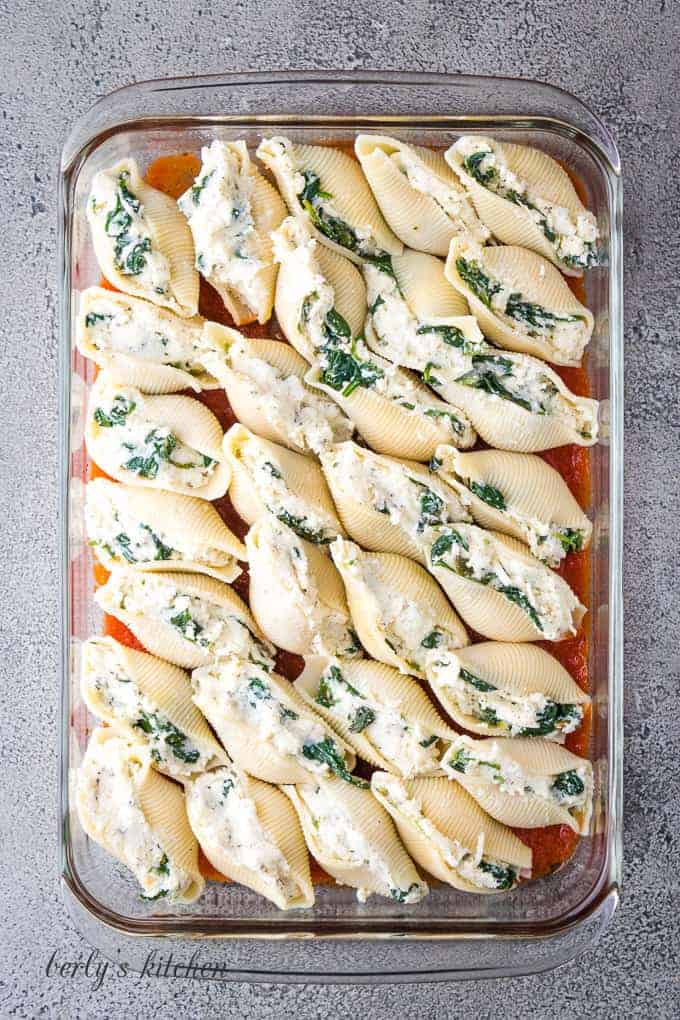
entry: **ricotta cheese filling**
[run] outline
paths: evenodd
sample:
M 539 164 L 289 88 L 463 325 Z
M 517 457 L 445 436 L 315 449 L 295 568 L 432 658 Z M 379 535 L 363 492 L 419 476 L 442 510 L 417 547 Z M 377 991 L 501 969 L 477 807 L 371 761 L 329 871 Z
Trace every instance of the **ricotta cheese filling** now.
M 361 591 L 362 598 L 372 605 L 383 639 L 391 650 L 407 663 L 416 675 L 424 677 L 429 662 L 447 650 L 459 647 L 459 640 L 439 623 L 436 615 L 425 601 L 416 603 L 385 583 L 379 565 L 369 554 L 361 554 L 360 548 L 353 543 L 337 538 L 331 548 L 333 558 L 344 578 L 351 580 L 352 587 Z
M 372 893 L 391 898 L 401 903 L 410 904 L 419 902 L 429 892 L 426 883 L 413 884 L 407 889 L 400 889 L 398 880 L 392 875 L 389 863 L 378 847 L 372 846 L 354 823 L 350 813 L 319 786 L 309 785 L 296 787 L 297 793 L 305 808 L 314 831 L 313 837 L 320 849 L 319 857 L 346 866 L 367 870 L 371 877 L 371 885 L 357 888 L 357 899 L 364 903 Z
M 94 640 L 88 643 L 84 677 L 88 688 L 94 695 L 97 701 L 103 702 L 108 712 L 116 721 L 131 727 L 148 746 L 152 761 L 157 768 L 176 779 L 181 780 L 207 768 L 213 757 L 213 748 L 203 749 L 175 725 L 169 719 L 140 689 L 111 646 Z
M 103 396 L 100 404 L 94 409 L 93 418 L 101 430 L 98 438 L 110 461 L 116 461 L 121 469 L 141 479 L 158 479 L 172 488 L 173 484 L 199 489 L 207 484 L 217 465 L 216 460 L 182 442 L 169 427 L 156 424 L 146 416 L 143 396 L 137 389 L 121 387 L 114 394 Z
M 461 736 L 453 741 L 442 762 L 445 771 L 453 778 L 458 774 L 481 781 L 496 787 L 510 797 L 521 797 L 531 795 L 564 808 L 573 814 L 586 808 L 592 796 L 592 771 L 588 762 L 577 768 L 553 774 L 543 774 L 529 773 L 510 757 L 505 754 L 494 741 L 478 749 L 474 740 L 466 736 Z
M 153 237 L 153 233 L 144 211 L 144 206 L 130 188 L 130 173 L 124 170 L 117 173 L 112 170 L 104 170 L 96 175 L 90 200 L 92 212 L 99 222 L 109 242 L 115 267 L 121 275 L 135 277 L 139 285 L 160 295 L 167 296 L 170 292 L 170 262 L 158 248 Z
M 455 148 L 462 158 L 462 169 L 472 180 L 493 193 L 525 209 L 554 249 L 556 257 L 566 266 L 572 268 L 586 268 L 599 264 L 599 258 L 596 245 L 600 235 L 596 219 L 590 211 L 586 210 L 575 215 L 566 208 L 547 200 L 540 192 L 540 186 L 533 185 L 513 173 L 503 155 L 502 148 L 491 139 L 474 136 L 464 136 L 456 143 Z
M 336 446 L 321 458 L 324 466 L 333 473 L 334 484 L 353 499 L 384 515 L 390 523 L 401 528 L 409 537 L 424 542 L 434 529 L 453 523 L 472 520 L 470 515 L 452 490 L 433 476 L 426 483 L 402 463 L 365 451 L 353 443 L 349 442 Z
M 174 561 L 197 562 L 218 568 L 230 564 L 233 558 L 229 553 L 221 549 L 200 543 L 193 543 L 191 534 L 184 529 L 178 529 L 171 538 L 162 527 L 142 520 L 127 509 L 123 503 L 117 504 L 111 493 L 103 488 L 89 484 L 87 488 L 85 514 L 90 545 L 104 549 L 110 558 L 120 563 L 140 564 L 170 560 Z
M 283 606 L 271 606 L 274 613 L 289 611 L 291 604 L 304 617 L 311 636 L 310 653 L 355 657 L 362 656 L 360 641 L 351 626 L 349 614 L 338 612 L 322 602 L 318 588 L 310 572 L 309 561 L 300 540 L 291 529 L 272 519 L 272 523 L 267 522 L 258 529 L 259 553 L 263 557 L 267 572 L 275 578 L 277 584 L 287 597 Z
M 170 627 L 180 636 L 216 658 L 232 655 L 237 655 L 248 661 L 262 665 L 266 669 L 273 668 L 273 646 L 257 637 L 233 609 L 181 591 L 181 587 L 157 575 L 115 571 L 106 586 L 112 603 L 126 614 L 154 619 Z M 177 579 L 181 586 L 181 573 Z
M 88 299 L 87 310 L 83 320 L 88 339 L 94 349 L 105 353 L 130 355 L 145 361 L 168 365 L 194 375 L 200 375 L 203 371 L 199 349 L 201 329 L 166 310 L 141 300 L 130 299 L 120 294 L 102 294 Z
M 297 495 L 291 491 L 280 468 L 269 459 L 269 453 L 257 440 L 249 438 L 240 445 L 238 455 L 261 501 L 269 512 L 290 528 L 300 537 L 314 544 L 328 544 L 337 534 L 338 523 L 321 509 L 312 506 L 306 497 Z
M 567 634 L 575 634 L 574 612 L 580 608 L 580 603 L 570 587 L 557 575 L 538 562 L 530 563 L 507 548 L 491 534 L 476 526 L 461 523 L 456 529 L 448 528 L 427 549 L 430 567 L 448 570 L 462 577 L 490 587 L 501 594 L 527 614 L 534 625 L 546 640 L 558 640 Z
M 465 846 L 458 840 L 445 836 L 423 813 L 417 798 L 411 798 L 403 784 L 397 777 L 381 774 L 379 781 L 375 783 L 376 792 L 383 798 L 397 820 L 401 818 L 421 832 L 426 841 L 435 848 L 445 864 L 467 882 L 482 889 L 509 890 L 515 887 L 521 877 L 527 877 L 516 867 L 484 853 L 485 837 L 483 831 L 479 833 L 475 846 Z
M 446 697 L 454 701 L 463 715 L 469 716 L 497 730 L 499 735 L 522 737 L 536 736 L 562 743 L 567 734 L 577 729 L 582 723 L 584 710 L 581 704 L 557 702 L 538 691 L 520 695 L 496 686 L 462 666 L 455 656 L 440 655 L 429 663 L 428 675 Z
M 456 234 L 468 234 L 481 243 L 485 243 L 491 237 L 490 232 L 479 219 L 470 200 L 463 188 L 441 178 L 420 159 L 416 153 L 406 147 L 393 152 L 390 158 L 415 190 L 433 200 L 452 222 Z
M 234 657 L 227 661 L 219 662 L 193 671 L 194 701 L 209 719 L 216 719 L 227 714 L 232 719 L 241 720 L 253 733 L 258 742 L 274 747 L 277 752 L 294 760 L 312 775 L 334 774 L 348 782 L 362 787 L 366 785 L 364 781 L 350 774 L 344 751 L 322 721 L 291 702 L 284 701 L 265 670 L 250 665 L 240 658 Z
M 288 862 L 271 834 L 258 816 L 256 804 L 249 795 L 242 774 L 232 766 L 222 766 L 200 775 L 190 786 L 187 793 L 187 805 L 190 821 L 204 851 L 211 860 L 226 856 L 235 867 L 254 873 L 264 885 L 290 902 L 302 897 L 303 891 Z
M 315 698 L 316 703 L 328 710 L 341 726 L 351 733 L 360 733 L 386 761 L 390 762 L 405 777 L 431 774 L 439 771 L 443 743 L 437 735 L 426 729 L 416 720 L 407 718 L 401 711 L 398 702 L 391 703 L 387 697 L 379 697 L 373 692 L 359 691 L 346 677 L 338 665 L 333 664 L 326 669 L 320 678 Z
M 284 137 L 274 137 L 261 141 L 256 154 L 276 176 L 285 182 L 313 226 L 328 239 L 360 256 L 368 258 L 385 254 L 378 244 L 369 224 L 350 224 L 342 217 L 334 203 L 334 196 L 314 170 L 299 165 L 291 141 Z
M 251 204 L 253 177 L 245 143 L 237 142 L 231 147 L 217 139 L 201 150 L 201 167 L 193 185 L 178 199 L 178 206 L 189 222 L 196 250 L 196 267 L 206 279 L 218 286 L 233 291 L 256 315 L 266 295 L 266 287 L 259 274 L 268 265 L 268 241 L 260 236 L 255 226 Z
M 122 740 L 108 740 L 104 745 L 90 744 L 78 774 L 78 797 L 81 814 L 87 817 L 94 838 L 133 872 L 143 891 L 143 898 L 153 900 L 165 897 L 172 901 L 188 891 L 195 879 L 172 860 L 155 836 L 141 808 L 138 791 L 138 784 L 143 768 L 142 762 L 136 759 L 127 742 Z
M 252 404 L 260 409 L 272 428 L 288 437 L 289 442 L 300 452 L 315 453 L 332 443 L 349 439 L 354 431 L 354 426 L 337 404 L 305 386 L 297 375 L 285 373 L 265 360 L 249 354 L 235 344 L 229 349 L 229 367 L 247 389 Z M 204 353 L 204 365 L 212 372 L 212 366 L 218 364 L 220 356 L 213 352 Z

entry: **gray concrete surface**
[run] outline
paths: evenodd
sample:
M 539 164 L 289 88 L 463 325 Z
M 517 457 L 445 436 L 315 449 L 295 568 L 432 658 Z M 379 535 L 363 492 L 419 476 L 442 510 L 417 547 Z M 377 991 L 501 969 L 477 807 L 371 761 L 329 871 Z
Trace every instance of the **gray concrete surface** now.
M 161 0 L 22 3 L 0 0 L 0 58 L 2 101 L 2 296 L 0 492 L 4 564 L 0 578 L 2 698 L 2 933 L 0 937 L 0 1016 L 5 1017 L 185 1017 L 284 1018 L 490 1016 L 671 1018 L 680 1014 L 678 975 L 678 883 L 680 852 L 677 718 L 679 625 L 677 516 L 680 469 L 678 393 L 678 281 L 680 274 L 680 201 L 677 184 L 680 11 L 675 3 L 623 0 L 554 2 L 476 0 L 475 4 L 415 0 L 253 3 Z M 85 949 L 60 900 L 56 857 L 57 604 L 56 539 L 56 178 L 60 148 L 71 124 L 95 99 L 122 84 L 156 76 L 250 69 L 326 66 L 499 73 L 540 78 L 573 91 L 604 117 L 618 138 L 625 169 L 626 295 L 626 738 L 625 881 L 622 907 L 604 938 L 586 957 L 554 974 L 502 982 L 386 987 L 197 986 L 181 981 L 124 980 L 108 977 L 96 992 L 90 980 L 45 975 L 53 949 L 74 961 Z

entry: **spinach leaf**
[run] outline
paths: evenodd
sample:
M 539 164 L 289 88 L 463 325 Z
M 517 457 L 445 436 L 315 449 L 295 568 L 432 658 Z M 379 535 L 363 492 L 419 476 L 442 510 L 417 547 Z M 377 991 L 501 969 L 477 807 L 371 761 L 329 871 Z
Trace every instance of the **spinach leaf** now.
M 533 410 L 531 402 L 510 390 L 500 379 L 505 378 L 511 378 L 513 363 L 508 359 L 501 356 L 491 355 L 472 355 L 473 368 L 455 380 L 459 384 L 479 389 L 491 394 L 513 402 L 529 411 Z
M 166 546 L 158 536 L 154 532 L 149 525 L 142 523 L 141 528 L 147 531 L 154 544 L 156 552 L 153 560 L 167 560 L 172 558 L 175 551 L 172 547 Z
M 434 362 L 428 362 L 425 367 L 422 373 L 422 379 L 425 384 L 432 386 L 442 386 L 441 381 L 433 374 L 432 370 L 438 367 Z
M 256 677 L 250 679 L 248 683 L 248 700 L 250 704 L 254 706 L 256 701 L 264 701 L 271 700 L 272 696 L 269 687 L 262 679 Z
M 490 309 L 493 297 L 503 288 L 500 283 L 492 280 L 482 269 L 479 263 L 467 260 L 459 256 L 456 260 L 456 267 L 458 274 L 482 303 Z
M 486 484 L 472 481 L 469 487 L 473 494 L 474 494 L 485 503 L 496 509 L 501 510 L 507 509 L 506 501 L 502 492 L 493 486 Z
M 449 759 L 448 764 L 451 768 L 463 774 L 465 774 L 468 768 L 472 763 L 473 759 L 469 752 L 465 749 L 461 748 Z
M 519 735 L 530 737 L 544 737 L 560 729 L 559 723 L 567 724 L 577 718 L 581 718 L 581 711 L 577 705 L 569 704 L 562 704 L 549 699 L 543 709 L 536 715 L 536 726 L 522 728 Z
M 325 347 L 323 350 L 325 365 L 321 373 L 321 380 L 333 389 L 340 392 L 347 397 L 359 387 L 371 388 L 377 380 L 383 377 L 383 372 L 373 361 L 362 361 L 353 353 L 334 347 Z
M 565 528 L 556 530 L 556 536 L 566 553 L 581 551 L 583 547 L 584 535 L 580 529 Z
M 333 695 L 331 686 L 326 677 L 322 675 L 319 681 L 317 693 L 315 699 L 316 703 L 326 708 L 330 708 L 337 702 Z
M 494 864 L 482 859 L 478 866 L 480 870 L 492 876 L 496 883 L 495 887 L 500 890 L 504 890 L 511 889 L 517 881 L 517 872 L 510 866 L 505 867 L 500 865 Z
M 419 742 L 419 746 L 426 749 L 432 746 L 438 739 L 438 735 L 434 734 L 429 737 L 425 738 Z
M 430 548 L 430 559 L 433 566 L 447 567 L 451 569 L 448 564 L 444 562 L 444 556 L 453 549 L 454 546 L 459 546 L 466 550 L 470 549 L 469 548 L 467 541 L 461 534 L 454 530 L 450 530 L 445 532 L 436 539 Z
M 138 728 L 148 735 L 154 735 L 158 737 L 159 742 L 164 742 L 169 748 L 177 759 L 189 764 L 195 763 L 200 758 L 200 752 L 196 749 L 188 750 L 185 746 L 188 740 L 187 735 L 180 730 L 166 718 L 156 713 L 148 713 L 142 710 L 139 717 L 132 726 Z
M 324 335 L 331 345 L 342 345 L 342 343 L 351 340 L 351 329 L 345 318 L 333 307 L 328 312 L 325 317 L 323 328 Z
M 465 682 L 480 692 L 487 692 L 496 690 L 497 688 L 493 685 L 477 677 L 466 669 L 462 668 L 459 671 L 459 677 Z
M 496 578 L 492 581 L 488 582 L 493 589 L 503 595 L 510 601 L 526 612 L 538 630 L 543 631 L 543 624 L 535 608 L 526 595 L 516 586 L 499 584 Z M 481 583 L 485 583 L 483 578 Z
M 304 757 L 311 761 L 315 761 L 326 765 L 335 775 L 352 784 L 364 789 L 368 788 L 369 784 L 365 781 L 349 773 L 343 754 L 338 749 L 332 737 L 328 736 L 317 742 L 303 744 L 302 753 Z
M 535 303 L 523 301 L 521 293 L 512 293 L 508 299 L 505 309 L 505 314 L 519 322 L 523 322 L 527 325 L 539 330 L 552 330 L 557 323 L 572 323 L 585 321 L 582 315 L 572 315 L 560 316 Z
M 138 561 L 130 547 L 132 541 L 126 533 L 121 533 L 116 535 L 114 541 L 118 547 L 121 554 L 126 561 L 130 563 L 134 563 Z M 115 554 L 114 552 L 114 558 L 117 558 Z
M 421 335 L 434 334 L 446 344 L 461 350 L 465 350 L 467 342 L 464 334 L 458 327 L 449 325 L 434 325 L 422 324 L 416 331 L 417 335 Z
M 421 642 L 421 646 L 427 649 L 431 649 L 440 647 L 444 639 L 444 634 L 440 631 L 435 629 L 425 636 Z
M 585 785 L 574 769 L 557 774 L 551 788 L 558 800 L 581 795 L 585 792 Z
M 170 623 L 180 631 L 185 639 L 194 643 L 200 643 L 199 635 L 204 628 L 191 615 L 188 609 L 184 609 L 183 611 L 170 618 Z
M 491 183 L 498 174 L 493 164 L 486 169 L 482 169 L 481 165 L 486 157 L 494 154 L 489 150 L 481 150 L 472 153 L 463 159 L 462 164 L 466 172 L 481 185 L 488 188 Z
M 323 528 L 316 530 L 312 529 L 306 524 L 307 518 L 293 515 L 284 510 L 276 514 L 277 519 L 289 527 L 300 537 L 314 544 L 328 544 L 333 540 L 334 536 L 326 536 Z
M 399 903 L 405 903 L 406 900 L 411 893 L 419 888 L 419 884 L 415 881 L 406 889 L 394 888 L 390 888 L 389 891 L 390 898 Z
M 376 716 L 375 711 L 368 706 L 360 706 L 355 712 L 349 724 L 349 728 L 350 732 L 361 732 L 375 720 Z
M 199 205 L 203 191 L 214 173 L 214 171 L 212 171 L 205 175 L 196 183 L 191 187 L 191 194 L 194 205 Z
M 435 492 L 422 485 L 423 490 L 420 497 L 420 517 L 417 526 L 417 532 L 422 533 L 426 527 L 433 526 L 441 523 L 441 515 L 444 508 L 444 501 Z
M 107 414 L 100 406 L 96 408 L 93 416 L 96 424 L 103 428 L 110 428 L 123 425 L 128 417 L 134 410 L 136 405 L 134 401 L 128 399 L 119 394 L 114 399 L 111 408 Z
M 90 312 L 85 316 L 85 324 L 88 329 L 100 322 L 110 321 L 114 318 L 113 314 L 94 313 Z

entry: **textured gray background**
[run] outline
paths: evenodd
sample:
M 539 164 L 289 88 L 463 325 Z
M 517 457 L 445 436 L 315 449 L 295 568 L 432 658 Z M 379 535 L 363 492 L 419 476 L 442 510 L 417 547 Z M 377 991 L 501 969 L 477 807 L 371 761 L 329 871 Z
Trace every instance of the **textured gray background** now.
M 7 900 L 0 949 L 0 1015 L 24 1017 L 260 1017 L 344 1017 L 523 1016 L 669 1017 L 680 1015 L 677 942 L 680 861 L 677 717 L 679 627 L 677 513 L 680 469 L 678 395 L 678 280 L 680 273 L 680 204 L 677 185 L 680 14 L 677 3 L 627 0 L 540 2 L 536 0 L 449 2 L 225 2 L 0 2 L 3 215 L 0 235 L 2 294 L 0 493 L 5 566 L 0 577 L 2 702 L 2 895 Z M 85 949 L 61 902 L 56 865 L 57 591 L 56 557 L 56 174 L 61 145 L 70 126 L 97 98 L 122 84 L 153 77 L 234 70 L 324 66 L 498 73 L 538 78 L 571 90 L 604 118 L 617 136 L 625 169 L 626 295 L 626 787 L 625 886 L 622 906 L 607 934 L 587 957 L 554 974 L 502 982 L 383 987 L 194 986 L 183 981 L 107 980 L 97 993 L 83 977 L 69 980 L 44 975 L 50 953 L 59 946 L 62 958 L 76 959 Z

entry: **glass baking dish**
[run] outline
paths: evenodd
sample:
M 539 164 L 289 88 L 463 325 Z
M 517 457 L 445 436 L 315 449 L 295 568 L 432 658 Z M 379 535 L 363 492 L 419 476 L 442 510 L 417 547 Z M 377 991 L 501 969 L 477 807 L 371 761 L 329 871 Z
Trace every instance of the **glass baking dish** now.
M 377 72 L 274 72 L 154 81 L 124 88 L 103 99 L 76 125 L 64 148 L 60 192 L 61 266 L 61 400 L 62 682 L 61 856 L 65 901 L 85 937 L 105 954 L 136 969 L 171 958 L 181 966 L 197 953 L 212 978 L 289 981 L 409 981 L 526 974 L 548 969 L 572 958 L 601 933 L 616 907 L 621 867 L 621 791 L 622 621 L 621 617 L 622 349 L 621 187 L 619 157 L 613 140 L 599 119 L 571 95 L 538 82 L 488 77 Z M 242 886 L 209 884 L 200 902 L 187 907 L 143 903 L 121 868 L 85 836 L 74 814 L 69 788 L 91 725 L 78 691 L 79 642 L 98 630 L 99 611 L 93 602 L 92 557 L 84 541 L 84 404 L 91 368 L 73 348 L 74 294 L 100 279 L 85 220 L 85 201 L 93 173 L 128 154 L 144 165 L 161 155 L 199 149 L 213 135 L 256 143 L 262 133 L 273 130 L 298 140 L 347 142 L 359 130 L 386 133 L 431 146 L 447 145 L 459 133 L 475 131 L 538 146 L 558 158 L 581 179 L 588 204 L 602 225 L 608 264 L 585 274 L 586 300 L 597 322 L 587 360 L 592 395 L 602 401 L 602 439 L 592 451 L 592 515 L 594 528 L 591 576 L 589 666 L 593 704 L 591 753 L 596 775 L 595 829 L 562 870 L 502 897 L 467 896 L 440 885 L 414 910 L 373 897 L 361 905 L 350 888 L 329 885 L 318 888 L 313 909 L 285 914 Z

